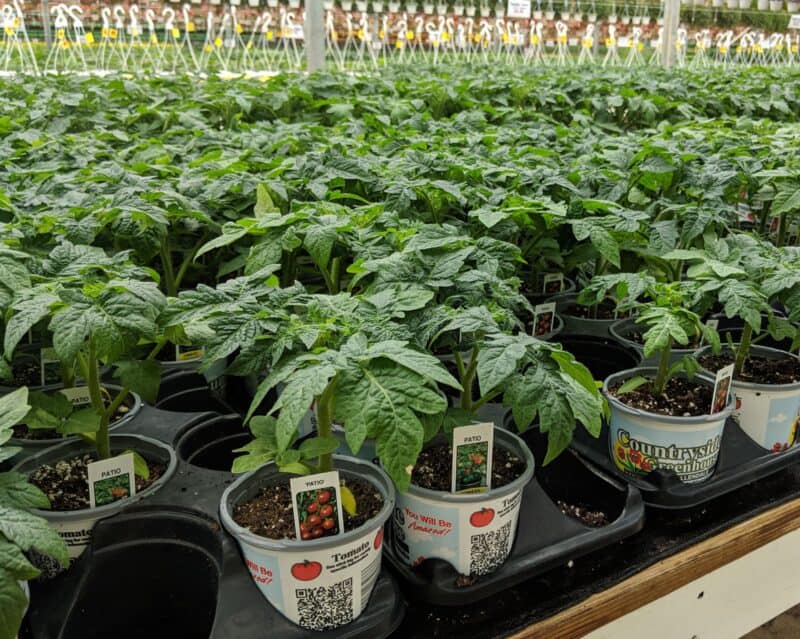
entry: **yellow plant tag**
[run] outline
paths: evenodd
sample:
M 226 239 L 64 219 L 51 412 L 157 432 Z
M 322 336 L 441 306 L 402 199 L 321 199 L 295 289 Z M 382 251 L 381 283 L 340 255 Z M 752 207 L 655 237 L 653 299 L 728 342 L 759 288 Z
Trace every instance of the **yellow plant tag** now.
M 105 27 L 104 26 L 101 30 L 101 35 L 104 39 L 105 38 L 109 37 L 109 29 Z
M 196 28 L 194 23 L 193 21 L 189 21 L 186 25 L 187 31 L 191 33 L 195 32 Z
M 357 37 L 362 40 L 364 39 L 364 33 L 363 29 L 358 29 L 357 33 Z
M 223 44 L 222 40 L 220 37 L 216 37 L 214 41 L 214 44 L 216 48 L 221 48 Z
M 410 41 L 414 40 L 415 35 L 413 31 L 409 30 L 406 33 L 406 39 Z
M 383 40 L 385 37 L 385 33 L 383 29 L 380 29 L 378 35 L 379 35 L 379 39 Z
M 398 49 L 402 49 L 403 47 L 403 41 L 399 39 L 395 41 L 395 47 Z
M 172 30 L 172 35 L 174 38 L 178 38 L 180 35 L 180 31 L 177 27 L 173 27 Z
M 204 48 L 204 51 L 208 53 L 212 52 L 213 51 L 213 47 L 209 44 L 206 44 Z
M 57 30 L 57 37 L 59 40 L 63 40 L 65 37 L 65 30 L 62 28 Z
M 540 40 L 539 39 L 538 35 L 534 33 L 532 33 L 530 37 L 531 44 L 536 45 L 538 45 Z
M 441 37 L 442 39 L 442 41 L 447 42 L 450 40 L 450 34 L 447 32 L 443 32 Z
M 109 28 L 109 37 L 112 39 L 116 39 L 118 34 L 117 30 L 115 28 L 111 28 L 110 30 Z
M 593 38 L 591 37 L 586 37 L 584 40 L 583 45 L 585 48 L 590 49 L 593 45 Z
M 562 34 L 558 36 L 558 42 L 561 43 L 566 43 L 567 41 L 567 36 L 566 34 Z
M 131 36 L 134 37 L 134 38 L 139 36 L 140 35 L 140 31 L 136 28 L 132 28 L 131 31 Z
M 355 516 L 357 513 L 357 507 L 356 500 L 352 492 L 345 485 L 341 484 L 340 487 L 340 493 L 342 506 L 347 513 L 351 516 Z
M 6 35 L 9 36 L 9 37 L 14 35 L 14 30 L 10 27 L 6 26 L 4 30 Z
M 94 44 L 95 40 L 93 35 L 92 32 L 87 32 L 85 35 L 85 41 L 87 45 L 91 45 Z
M 242 25 L 237 23 L 236 28 L 236 33 L 238 34 L 242 34 L 244 30 L 243 29 Z
M 273 31 L 267 31 L 265 35 L 265 38 L 268 40 L 272 40 L 274 39 L 274 35 Z
M 157 44 L 158 42 L 158 40 L 156 34 L 150 34 L 150 38 L 149 39 L 151 44 Z

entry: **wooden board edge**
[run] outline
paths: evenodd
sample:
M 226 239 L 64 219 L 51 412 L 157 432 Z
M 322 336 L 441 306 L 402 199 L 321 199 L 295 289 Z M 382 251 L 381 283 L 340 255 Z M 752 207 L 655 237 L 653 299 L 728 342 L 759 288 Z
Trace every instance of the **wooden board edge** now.
M 795 499 L 739 524 L 659 562 L 606 590 L 595 594 L 580 603 L 511 635 L 508 639 L 580 639 L 590 632 L 617 619 L 738 558 L 800 527 L 800 499 Z

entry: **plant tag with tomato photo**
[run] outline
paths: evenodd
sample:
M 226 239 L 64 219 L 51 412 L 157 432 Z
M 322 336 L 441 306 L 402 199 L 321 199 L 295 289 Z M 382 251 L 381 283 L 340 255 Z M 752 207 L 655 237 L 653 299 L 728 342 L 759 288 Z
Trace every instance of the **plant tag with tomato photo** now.
M 202 358 L 204 354 L 204 348 L 199 346 L 184 346 L 176 345 L 176 361 L 184 362 L 198 360 Z
M 543 293 L 551 295 L 561 293 L 564 289 L 564 277 L 563 273 L 545 273 L 543 281 Z
M 494 423 L 481 423 L 477 424 L 453 428 L 451 492 L 456 493 L 472 493 L 488 491 L 491 487 L 491 478 Z
M 40 351 L 40 362 L 41 386 L 49 384 L 57 383 L 61 381 L 61 363 L 57 356 L 54 348 L 42 348 Z
M 335 471 L 298 477 L 290 479 L 290 487 L 294 514 L 295 530 L 297 539 L 308 540 L 335 536 L 344 533 L 343 512 L 339 477 L 339 473 Z
M 556 303 L 544 303 L 536 306 L 534 310 L 533 325 L 533 336 L 537 337 L 547 335 L 552 332 L 555 322 Z
M 731 383 L 735 364 L 731 364 L 718 370 L 716 374 L 714 389 L 712 397 L 712 402 L 711 415 L 723 411 L 727 405 L 731 389 Z
M 91 398 L 88 386 L 79 386 L 75 387 L 62 389 L 59 392 L 67 398 L 74 407 L 80 407 L 88 405 L 91 403 Z
M 89 488 L 90 507 L 102 506 L 134 495 L 136 491 L 134 468 L 134 453 L 127 453 L 110 458 L 87 464 L 87 473 Z

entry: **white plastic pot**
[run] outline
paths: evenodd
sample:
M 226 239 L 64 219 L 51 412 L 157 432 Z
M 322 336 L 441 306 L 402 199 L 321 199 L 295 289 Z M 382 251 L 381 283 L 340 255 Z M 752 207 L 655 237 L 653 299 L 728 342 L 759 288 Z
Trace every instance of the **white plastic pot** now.
M 355 477 L 370 482 L 381 494 L 384 504 L 379 514 L 357 529 L 332 537 L 305 541 L 285 539 L 278 540 L 261 537 L 238 525 L 232 518 L 233 508 L 256 495 L 266 486 L 281 481 L 288 481 L 289 475 L 282 473 L 271 463 L 241 477 L 224 491 L 220 504 L 221 520 L 226 530 L 236 538 L 254 581 L 268 602 L 292 622 L 308 630 L 325 630 L 342 626 L 358 617 L 366 606 L 380 570 L 384 524 L 394 508 L 393 486 L 388 476 L 378 467 L 370 463 L 334 455 L 334 465 L 343 477 Z M 329 616 L 306 594 L 322 588 L 339 590 L 350 605 L 341 605 Z
M 398 493 L 392 523 L 391 543 L 397 556 L 407 564 L 413 566 L 428 558 L 438 558 L 449 562 L 461 574 L 477 576 L 494 572 L 507 558 L 514 543 L 523 489 L 533 477 L 534 459 L 527 445 L 511 432 L 495 428 L 495 444 L 508 449 L 525 461 L 526 467 L 522 475 L 508 485 L 479 494 L 455 494 L 430 490 L 411 485 L 406 493 Z M 483 547 L 490 541 L 491 553 Z
M 790 0 L 787 4 L 787 9 L 789 13 L 796 13 L 796 12 L 800 11 L 800 2 L 794 1 L 795 0 Z
M 760 446 L 774 452 L 782 452 L 797 443 L 798 428 L 800 427 L 800 383 L 777 385 L 751 383 L 733 380 L 732 385 L 732 392 L 735 397 L 735 407 L 732 417 L 752 440 Z M 765 357 L 772 359 L 790 357 L 796 360 L 800 359 L 793 354 L 762 346 L 751 346 L 751 355 Z M 705 348 L 697 353 L 698 359 L 710 352 L 710 348 Z
M 389 2 L 388 4 L 389 12 L 392 13 L 398 13 L 400 9 L 400 3 L 398 2 Z
M 491 9 L 487 6 L 481 6 L 480 9 L 480 15 L 485 18 L 490 16 L 491 12 Z
M 533 10 L 532 15 L 533 19 L 539 21 L 542 19 L 543 13 L 541 10 Z
M 464 5 L 460 4 L 455 4 L 454 7 L 454 14 L 458 16 L 464 15 L 464 11 L 465 9 Z
M 782 10 L 783 6 L 783 0 L 769 0 L 769 7 L 771 11 L 775 12 L 779 12 Z
M 465 12 L 468 17 L 474 17 L 476 12 L 476 7 L 471 5 L 465 8 Z
M 443 16 L 447 14 L 447 5 L 445 4 L 437 4 L 436 6 L 436 10 L 437 14 Z
M 752 3 L 752 0 L 739 0 L 739 9 L 744 10 L 746 10 L 750 8 Z
M 628 406 L 610 393 L 609 388 L 635 376 L 655 377 L 656 368 L 635 368 L 612 375 L 605 380 L 603 390 L 609 402 L 611 413 L 609 424 L 609 453 L 618 469 L 630 475 L 646 475 L 657 469 L 673 470 L 684 483 L 701 483 L 713 474 L 718 457 L 725 421 L 733 410 L 733 401 L 729 400 L 728 406 L 720 413 L 689 417 L 678 417 L 651 413 Z M 704 377 L 696 376 L 695 381 L 714 387 L 713 382 Z
M 367 10 L 368 3 L 365 1 L 360 0 L 356 1 L 356 10 L 362 13 L 365 13 Z
M 142 435 L 111 435 L 112 454 L 120 454 L 125 451 L 134 450 L 146 459 L 164 464 L 166 468 L 162 476 L 145 489 L 130 497 L 98 507 L 73 511 L 33 510 L 34 514 L 46 519 L 64 540 L 67 546 L 70 560 L 74 560 L 81 555 L 91 541 L 92 531 L 97 521 L 115 515 L 123 509 L 156 492 L 173 476 L 177 465 L 177 458 L 172 448 L 157 440 Z M 41 451 L 24 460 L 15 467 L 15 471 L 29 475 L 44 464 L 52 464 L 62 460 L 73 458 L 91 451 L 93 446 L 81 440 L 74 439 Z M 47 576 L 53 576 L 58 572 L 48 563 L 44 566 L 39 566 Z
M 496 18 L 503 18 L 505 15 L 505 5 L 500 3 L 497 3 L 494 10 Z

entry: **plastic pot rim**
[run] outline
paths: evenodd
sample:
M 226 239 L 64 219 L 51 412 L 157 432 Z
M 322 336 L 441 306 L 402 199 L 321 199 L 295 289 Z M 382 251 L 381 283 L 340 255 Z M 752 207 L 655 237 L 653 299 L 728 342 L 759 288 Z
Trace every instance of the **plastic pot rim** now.
M 492 488 L 488 491 L 479 493 L 454 494 L 446 491 L 438 491 L 417 486 L 410 483 L 407 492 L 413 496 L 439 502 L 450 503 L 478 503 L 507 496 L 525 487 L 533 477 L 535 469 L 535 460 L 530 449 L 520 437 L 513 433 L 494 425 L 494 443 L 512 451 L 524 460 L 526 464 L 525 469 L 521 475 L 507 485 L 497 488 Z M 439 439 L 434 439 L 432 443 L 439 443 Z
M 641 375 L 645 377 L 654 377 L 658 369 L 654 367 L 637 367 L 616 373 L 604 379 L 602 391 L 605 397 L 614 408 L 628 414 L 657 420 L 666 423 L 676 425 L 695 425 L 728 418 L 734 410 L 735 405 L 733 394 L 729 394 L 728 402 L 722 411 L 715 413 L 693 416 L 674 416 L 646 411 L 629 406 L 620 400 L 610 392 L 609 388 L 613 383 L 627 379 L 636 375 Z M 694 379 L 713 389 L 714 381 L 702 374 L 696 374 Z M 686 374 L 682 372 L 676 376 L 686 378 Z
M 98 518 L 118 512 L 129 505 L 136 503 L 141 499 L 152 494 L 171 479 L 177 468 L 177 458 L 174 450 L 171 446 L 153 438 L 136 434 L 118 434 L 110 436 L 112 448 L 136 449 L 136 446 L 114 446 L 115 440 L 132 439 L 148 444 L 166 451 L 169 457 L 166 470 L 158 479 L 145 489 L 128 498 L 92 508 L 68 511 L 63 511 L 40 509 L 31 509 L 32 513 L 52 521 L 63 522 L 86 519 L 87 517 Z M 49 456 L 58 449 L 72 447 L 77 443 L 81 445 L 81 449 L 91 450 L 91 444 L 76 438 L 47 448 L 32 455 L 14 466 L 12 470 L 28 474 L 23 471 L 19 470 L 20 466 L 31 465 L 37 469 L 36 462 L 45 456 Z M 74 456 L 81 454 L 81 450 L 70 454 Z
M 764 392 L 767 391 L 787 391 L 800 390 L 800 381 L 783 384 L 772 384 L 740 381 L 733 378 L 732 386 L 738 388 Z M 759 345 L 751 345 L 750 352 L 751 355 L 758 354 L 765 356 L 769 359 L 786 358 L 793 359 L 800 362 L 800 357 L 790 352 Z M 707 345 L 698 350 L 696 356 L 698 360 L 703 355 L 710 350 L 711 346 Z M 701 366 L 701 370 L 707 374 L 713 376 L 713 372 L 709 371 Z M 723 346 L 723 351 L 730 351 L 727 344 Z M 735 348 L 739 346 L 739 343 L 734 343 Z
M 348 456 L 333 454 L 334 469 L 339 471 L 342 476 L 350 475 L 366 481 L 380 491 L 384 503 L 378 514 L 357 528 L 332 537 L 308 540 L 286 539 L 272 539 L 258 535 L 243 527 L 234 521 L 229 508 L 232 493 L 252 481 L 283 476 L 289 478 L 293 476 L 289 473 L 282 473 L 274 462 L 270 462 L 239 477 L 222 494 L 219 507 L 220 519 L 226 531 L 239 541 L 261 549 L 273 552 L 312 552 L 343 545 L 358 539 L 368 530 L 383 526 L 394 510 L 394 486 L 385 471 L 372 463 Z

